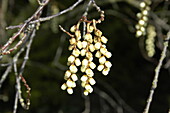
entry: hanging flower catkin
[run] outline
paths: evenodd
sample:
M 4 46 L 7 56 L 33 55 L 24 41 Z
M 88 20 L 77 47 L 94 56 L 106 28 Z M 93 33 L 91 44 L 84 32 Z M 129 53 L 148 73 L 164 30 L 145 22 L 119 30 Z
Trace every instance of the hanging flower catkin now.
M 136 37 L 145 36 L 146 34 L 146 29 L 148 22 L 149 11 L 150 11 L 151 0 L 144 0 L 144 1 L 140 3 L 140 7 L 141 11 L 140 13 L 137 13 L 137 18 L 138 16 L 139 20 L 136 26 L 135 25 L 136 29 Z
M 93 19 L 92 21 L 86 20 L 88 19 L 84 16 L 79 20 L 77 24 L 72 26 L 70 29 L 70 31 L 75 34 L 73 35 L 65 30 L 60 26 L 61 30 L 68 34 L 71 37 L 69 41 L 70 43 L 69 50 L 73 52 L 71 54 L 68 58 L 68 62 L 67 63 L 69 67 L 69 69 L 65 72 L 64 79 L 67 81 L 61 87 L 62 90 L 67 90 L 68 94 L 72 94 L 73 92 L 73 88 L 76 87 L 76 83 L 75 83 L 78 79 L 77 73 L 79 68 L 83 76 L 79 77 L 81 81 L 81 85 L 84 89 L 84 95 L 88 95 L 88 94 L 93 92 L 93 88 L 92 87 L 96 82 L 93 77 L 94 77 L 94 73 L 93 71 L 97 66 L 97 70 L 102 72 L 103 75 L 108 75 L 109 72 L 112 65 L 110 61 L 106 59 L 111 58 L 112 54 L 107 50 L 106 46 L 108 39 L 104 36 L 103 35 L 102 31 L 97 28 L 96 25 L 97 24 L 102 22 L 100 21 L 104 21 L 104 11 L 99 10 L 101 18 L 97 20 Z M 86 30 L 84 31 L 79 28 L 81 23 L 85 23 Z M 99 59 L 98 60 L 99 64 L 98 66 L 93 62 L 94 56 Z M 82 32 L 85 32 L 83 36 L 80 36 L 84 33 Z

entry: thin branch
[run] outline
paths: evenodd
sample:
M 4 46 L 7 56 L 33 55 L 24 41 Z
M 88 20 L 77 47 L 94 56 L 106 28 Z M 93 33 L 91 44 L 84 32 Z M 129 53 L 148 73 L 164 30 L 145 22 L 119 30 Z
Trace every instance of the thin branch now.
M 18 105 L 18 100 L 19 96 L 18 92 L 16 92 L 14 105 L 13 112 L 14 113 L 18 112 L 17 111 Z
M 164 59 L 165 59 L 168 46 L 168 45 L 170 38 L 170 30 L 167 34 L 167 36 L 164 42 L 164 46 L 163 50 L 161 54 L 161 57 L 157 66 L 155 69 L 155 74 L 152 84 L 150 91 L 150 92 L 149 96 L 147 100 L 147 104 L 145 108 L 143 113 L 148 113 L 149 111 L 149 110 L 152 100 L 154 92 L 157 87 L 158 79 L 161 67 Z
M 46 17 L 40 18 L 34 21 L 29 22 L 31 23 L 36 23 L 45 21 L 50 20 L 56 17 L 66 13 L 72 10 L 84 0 L 78 0 L 77 2 L 68 8 L 54 15 Z

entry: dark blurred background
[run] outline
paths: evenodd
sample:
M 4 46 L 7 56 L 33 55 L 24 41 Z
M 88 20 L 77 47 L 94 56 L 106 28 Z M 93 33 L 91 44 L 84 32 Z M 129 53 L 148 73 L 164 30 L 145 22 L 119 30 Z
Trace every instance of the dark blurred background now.
M 146 99 L 147 99 L 154 75 L 154 70 L 158 62 L 162 48 L 156 46 L 156 54 L 151 58 L 147 57 L 146 51 L 143 50 L 145 37 L 137 38 L 135 36 L 135 25 L 137 21 L 136 13 L 140 11 L 139 6 L 140 0 L 96 0 L 96 2 L 105 12 L 105 21 L 97 26 L 109 40 L 107 46 L 108 50 L 112 52 L 113 56 L 110 60 L 113 65 L 108 76 L 104 76 L 95 69 L 95 77 L 97 83 L 94 87 L 94 92 L 87 97 L 83 96 L 83 89 L 80 88 L 80 82 L 74 90 L 74 95 L 68 95 L 66 91 L 62 91 L 60 88 L 64 81 L 63 77 L 66 69 L 67 71 L 67 57 L 70 55 L 70 51 L 68 51 L 69 41 L 68 42 L 69 37 L 59 29 L 58 25 L 62 25 L 67 30 L 79 20 L 84 13 L 88 0 L 84 0 L 83 2 L 70 12 L 46 22 L 42 22 L 40 28 L 37 32 L 31 50 L 29 61 L 28 61 L 23 75 L 27 81 L 31 88 L 31 105 L 29 110 L 24 110 L 19 104 L 18 109 L 18 113 L 142 113 L 146 104 Z M 35 0 L 0 0 L 0 45 L 2 46 L 16 30 L 5 30 L 5 27 L 11 25 L 16 25 L 20 24 L 34 13 L 38 6 L 37 1 Z M 156 89 L 150 111 L 150 113 L 167 113 L 170 105 L 170 83 L 169 85 L 170 76 L 168 67 L 164 68 L 164 66 L 168 61 L 168 57 L 167 57 L 161 70 L 157 89 Z M 15 76 L 12 71 L 0 90 L 0 113 L 12 113 L 15 96 Z M 46 16 L 54 14 L 67 8 L 76 2 L 76 0 L 51 0 L 44 10 L 42 16 Z M 170 14 L 169 9 L 170 1 L 160 0 L 155 0 L 151 6 L 152 11 L 161 19 L 168 23 Z M 88 17 L 91 19 L 100 17 L 96 10 L 93 7 L 89 12 Z M 160 26 L 156 24 L 155 20 L 151 17 L 150 23 L 157 26 L 157 30 Z M 5 69 L 4 67 L 0 67 L 0 76 L 2 75 Z M 167 31 L 163 29 L 161 32 L 164 37 Z M 156 44 L 161 43 L 158 36 L 155 43 Z M 26 88 L 22 87 L 24 97 Z M 10 54 L 4 62 L 11 58 Z M 22 60 L 23 55 L 19 58 Z

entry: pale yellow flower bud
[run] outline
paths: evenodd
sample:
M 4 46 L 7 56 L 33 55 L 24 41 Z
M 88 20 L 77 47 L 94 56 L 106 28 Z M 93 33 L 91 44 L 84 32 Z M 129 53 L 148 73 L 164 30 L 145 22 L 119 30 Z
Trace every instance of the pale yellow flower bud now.
M 73 25 L 70 29 L 71 32 L 75 32 L 76 30 L 76 25 Z
M 101 56 L 101 52 L 99 51 L 97 51 L 95 55 L 95 57 L 100 58 Z
M 76 66 L 80 66 L 81 64 L 81 62 L 79 58 L 76 58 L 75 63 Z
M 93 58 L 93 56 L 91 52 L 87 52 L 86 55 L 87 58 L 89 59 Z
M 71 63 L 73 63 L 75 61 L 75 57 L 72 55 L 71 54 L 68 58 L 68 62 Z
M 82 47 L 85 48 L 86 48 L 88 43 L 86 42 L 88 41 L 83 41 L 82 43 Z
M 72 74 L 71 77 L 73 81 L 77 81 L 78 79 L 77 75 L 76 74 Z
M 98 71 L 102 71 L 104 68 L 104 64 L 103 66 L 102 64 L 98 66 L 97 69 Z
M 94 75 L 93 71 L 89 68 L 87 68 L 85 72 L 89 77 L 95 76 Z
M 93 44 L 90 44 L 89 47 L 90 51 L 93 52 L 95 51 L 95 48 Z
M 101 49 L 100 47 L 100 52 L 104 55 L 106 55 L 107 51 L 107 49 L 103 47 Z
M 102 74 L 104 75 L 108 75 L 108 74 L 110 70 L 110 68 L 105 68 L 104 70 L 103 68 Z
M 86 90 L 84 92 L 85 97 L 86 96 L 90 93 Z
M 76 43 L 76 39 L 75 38 L 71 38 L 69 41 L 71 45 L 75 44 Z
M 108 40 L 106 37 L 102 36 L 101 39 L 102 42 L 106 44 Z
M 92 40 L 92 35 L 89 33 L 88 32 L 85 36 L 85 40 L 86 40 L 91 43 L 92 43 L 93 39 Z
M 108 58 L 111 58 L 112 55 L 111 52 L 108 52 L 104 55 Z
M 71 45 L 68 47 L 68 50 L 71 50 L 69 51 L 73 50 L 74 46 L 75 45 Z
M 84 87 L 85 87 L 86 84 L 87 83 L 82 81 L 81 86 Z
M 106 67 L 110 68 L 112 65 L 110 61 L 106 61 L 105 64 Z
M 98 29 L 97 28 L 94 32 L 95 35 L 101 37 L 102 36 L 102 32 Z
M 79 40 L 81 37 L 81 35 L 80 30 L 76 30 L 75 33 L 76 38 Z
M 146 3 L 145 2 L 141 2 L 140 5 L 141 9 L 142 8 L 146 7 Z
M 93 85 L 97 82 L 92 78 L 89 78 L 89 82 L 92 86 Z
M 93 92 L 93 88 L 88 84 L 87 85 L 86 83 L 85 88 L 89 93 L 92 93 Z
M 90 62 L 89 65 L 91 69 L 94 69 L 96 66 L 96 64 L 92 62 Z
M 86 82 L 88 78 L 88 76 L 87 75 L 83 75 L 81 78 L 81 81 Z
M 82 49 L 81 52 L 81 56 L 85 56 L 86 54 L 86 49 Z
M 83 65 L 82 65 L 80 69 L 82 71 L 80 72 L 85 72 L 86 68 L 88 67 Z
M 71 73 L 68 69 L 65 73 L 64 79 L 66 79 L 66 80 L 70 77 Z
M 106 62 L 106 58 L 103 56 L 99 58 L 99 62 L 100 64 L 104 64 Z
M 69 81 L 68 79 L 66 83 L 67 87 L 72 87 L 73 83 L 73 81 L 69 79 Z
M 143 20 L 139 20 L 139 25 L 144 25 L 145 23 L 145 21 Z
M 67 87 L 67 90 L 68 94 L 73 94 L 73 89 L 69 87 L 68 89 Z
M 66 90 L 67 86 L 65 82 L 61 87 L 62 90 Z
M 83 66 L 87 66 L 89 61 L 87 59 L 83 59 L 82 64 Z
M 98 43 L 95 43 L 95 46 L 96 50 L 100 49 L 100 48 L 102 44 L 100 42 L 96 42 Z
M 80 50 L 83 46 L 82 45 L 82 42 L 80 41 L 77 42 L 77 46 Z
M 87 32 L 93 32 L 94 28 L 93 26 L 89 26 L 89 30 L 88 28 L 89 31 Z
M 76 48 L 75 48 L 72 53 L 75 57 L 78 57 L 80 55 L 80 51 Z
M 78 70 L 76 66 L 72 64 L 69 68 L 72 73 L 76 73 Z

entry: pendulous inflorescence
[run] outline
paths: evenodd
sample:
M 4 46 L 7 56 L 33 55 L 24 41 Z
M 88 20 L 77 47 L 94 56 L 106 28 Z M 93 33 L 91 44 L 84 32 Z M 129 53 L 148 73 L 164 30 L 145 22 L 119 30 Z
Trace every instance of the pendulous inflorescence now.
M 139 20 L 136 26 L 135 25 L 136 29 L 136 37 L 145 36 L 146 34 L 146 28 L 148 24 L 148 18 L 150 9 L 151 1 L 149 0 L 145 0 L 141 2 L 140 5 L 141 12 L 136 14 L 138 15 L 137 16 Z
M 71 38 L 69 39 L 70 45 L 68 49 L 71 51 L 71 55 L 68 57 L 68 61 L 67 64 L 69 67 L 67 71 L 65 73 L 64 78 L 66 81 L 61 87 L 61 89 L 66 90 L 67 90 L 68 94 L 72 94 L 73 92 L 73 88 L 77 87 L 76 86 L 76 81 L 80 78 L 81 82 L 81 85 L 84 89 L 84 95 L 88 95 L 88 94 L 93 92 L 93 87 L 92 87 L 96 82 L 94 78 L 94 74 L 93 70 L 97 67 L 97 70 L 102 72 L 103 75 L 108 75 L 109 72 L 112 65 L 112 63 L 106 59 L 111 58 L 112 54 L 107 50 L 106 45 L 108 41 L 108 39 L 104 36 L 103 35 L 102 31 L 97 28 L 96 25 L 98 23 L 102 23 L 100 22 L 104 20 L 104 11 L 101 11 L 101 18 L 98 20 L 93 19 L 92 21 L 87 20 L 87 18 L 83 16 L 78 22 L 75 26 L 74 24 L 70 29 L 71 33 L 70 33 L 66 31 L 60 26 L 61 30 L 62 30 L 68 34 Z M 85 26 L 86 30 L 84 31 L 80 29 L 80 24 L 85 22 Z M 82 77 L 78 77 L 77 73 L 79 69 L 82 74 Z M 98 58 L 98 67 L 94 62 L 94 58 Z M 84 34 L 84 35 L 81 34 L 85 33 Z

